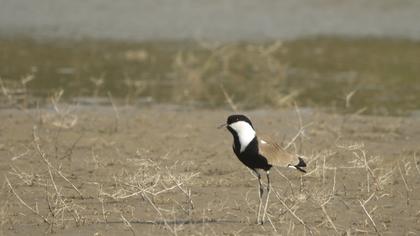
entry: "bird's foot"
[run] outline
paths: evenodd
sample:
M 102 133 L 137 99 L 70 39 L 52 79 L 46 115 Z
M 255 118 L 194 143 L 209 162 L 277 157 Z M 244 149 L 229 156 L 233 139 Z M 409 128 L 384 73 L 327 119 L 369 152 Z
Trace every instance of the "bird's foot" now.
M 257 218 L 257 223 L 256 221 L 257 225 L 263 225 L 264 223 L 262 220 L 258 219 Z

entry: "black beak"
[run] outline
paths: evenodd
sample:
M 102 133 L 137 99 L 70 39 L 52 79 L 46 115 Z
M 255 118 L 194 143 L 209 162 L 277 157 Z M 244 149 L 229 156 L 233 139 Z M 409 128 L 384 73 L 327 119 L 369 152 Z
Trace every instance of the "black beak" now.
M 224 123 L 220 125 L 216 128 L 219 129 L 220 129 L 227 126 L 227 125 L 228 124 Z

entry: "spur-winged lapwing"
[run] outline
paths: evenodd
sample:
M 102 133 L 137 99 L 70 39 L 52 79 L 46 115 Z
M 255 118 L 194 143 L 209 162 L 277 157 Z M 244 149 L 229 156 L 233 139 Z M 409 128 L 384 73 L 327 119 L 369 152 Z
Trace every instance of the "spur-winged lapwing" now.
M 256 132 L 249 118 L 244 115 L 238 115 L 232 115 L 228 117 L 226 124 L 222 124 L 219 128 L 226 127 L 230 131 L 233 136 L 233 150 L 240 161 L 254 172 L 258 178 L 259 190 L 259 205 L 257 215 L 257 223 L 263 224 L 267 208 L 270 189 L 270 184 L 269 171 L 272 166 L 293 168 L 303 172 L 307 172 L 303 168 L 307 166 L 304 160 L 296 155 L 286 152 L 279 144 L 257 137 Z M 261 176 L 258 170 L 263 170 L 266 172 L 267 180 L 267 195 L 262 219 L 260 219 L 262 203 L 262 198 L 264 191 L 261 182 Z

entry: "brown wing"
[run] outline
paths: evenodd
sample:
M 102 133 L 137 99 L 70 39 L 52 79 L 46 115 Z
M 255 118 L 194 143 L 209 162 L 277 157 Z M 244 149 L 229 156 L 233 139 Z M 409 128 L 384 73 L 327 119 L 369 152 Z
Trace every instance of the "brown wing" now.
M 258 141 L 259 151 L 261 155 L 265 157 L 270 165 L 281 167 L 287 167 L 290 165 L 294 166 L 299 164 L 299 160 L 297 156 L 293 154 L 291 154 L 287 152 L 278 144 L 269 140 L 259 138 Z

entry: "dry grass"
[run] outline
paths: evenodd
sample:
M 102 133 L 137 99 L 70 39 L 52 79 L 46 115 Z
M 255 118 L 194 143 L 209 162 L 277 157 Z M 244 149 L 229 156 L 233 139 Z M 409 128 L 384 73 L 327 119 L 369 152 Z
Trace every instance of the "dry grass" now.
M 175 56 L 173 64 L 173 69 L 174 77 L 180 79 L 179 83 L 185 86 L 180 87 L 178 101 L 183 101 L 187 97 L 193 97 L 200 101 L 205 100 L 210 102 L 215 105 L 226 99 L 229 106 L 234 110 L 238 110 L 238 106 L 234 103 L 239 103 L 241 107 L 252 107 L 258 104 L 268 104 L 276 106 L 280 106 L 291 105 L 295 97 L 299 95 L 299 91 L 288 94 L 283 94 L 280 87 L 285 75 L 285 64 L 274 54 L 282 48 L 282 42 L 276 42 L 267 45 L 249 44 L 245 45 L 237 44 L 232 44 L 217 46 L 209 46 L 202 42 L 200 50 L 197 52 L 189 50 L 187 51 L 179 51 Z M 250 88 L 252 88 L 252 94 L 250 94 Z M 235 101 L 235 98 L 240 101 Z
M 133 123 L 127 123 L 129 119 L 141 120 L 142 131 L 147 133 L 152 123 L 154 129 L 165 130 L 180 122 L 161 116 L 162 124 L 154 124 L 155 118 L 127 118 L 110 96 L 112 107 L 110 118 L 101 123 L 99 118 L 86 117 L 77 107 L 61 103 L 62 91 L 51 96 L 51 110 L 43 109 L 34 112 L 40 119 L 29 118 L 31 124 L 27 126 L 32 133 L 27 140 L 19 145 L 19 151 L 13 150 L 7 142 L 0 150 L 8 150 L 10 163 L 5 179 L 0 207 L 1 231 L 16 229 L 19 224 L 33 222 L 45 226 L 45 232 L 50 233 L 77 227 L 88 227 L 93 224 L 102 225 L 120 224 L 132 235 L 141 235 L 148 224 L 155 226 L 167 234 L 220 234 L 226 232 L 234 234 L 268 233 L 316 235 L 335 234 L 349 235 L 358 234 L 380 234 L 393 233 L 406 226 L 391 215 L 404 208 L 404 216 L 411 221 L 416 221 L 420 213 L 410 211 L 419 207 L 417 184 L 420 170 L 416 152 L 402 153 L 396 161 L 386 163 L 382 153 L 373 155 L 367 143 L 371 139 L 361 140 L 356 132 L 351 131 L 348 126 L 353 125 L 358 130 L 356 119 L 361 119 L 359 115 L 337 118 L 335 122 L 324 122 L 315 116 L 307 118 L 295 104 L 293 132 L 284 142 L 288 150 L 297 152 L 306 158 L 309 172 L 299 177 L 299 173 L 280 170 L 272 187 L 273 196 L 268 204 L 265 224 L 261 226 L 254 225 L 253 212 L 257 212 L 252 179 L 244 175 L 244 180 L 237 176 L 244 170 L 225 169 L 217 157 L 225 154 L 214 153 L 200 137 L 192 136 L 191 125 L 185 124 L 176 131 L 169 131 L 160 136 L 148 133 L 154 140 L 133 149 L 124 149 L 124 145 L 132 138 Z M 374 132 L 381 135 L 399 133 L 390 137 L 397 139 L 402 137 L 404 123 L 397 121 L 393 124 L 373 122 Z M 196 138 L 205 144 L 197 143 L 205 152 L 184 148 L 168 142 L 194 143 Z M 155 144 L 156 140 L 171 145 L 164 154 L 160 153 L 161 145 Z M 328 143 L 317 149 L 317 142 L 328 138 Z M 190 152 L 193 159 L 183 159 L 183 152 Z M 411 224 L 407 233 L 417 230 L 415 225 Z M 95 129 L 86 137 L 80 134 Z M 231 96 L 225 90 L 227 101 Z M 219 168 L 213 171 L 208 165 Z M 191 129 L 190 134 L 182 129 Z M 236 105 L 231 101 L 232 110 Z
M 112 181 L 112 185 L 101 182 L 92 182 L 88 184 L 97 186 L 96 193 L 82 191 L 76 186 L 81 186 L 82 182 L 72 182 L 71 170 L 66 168 L 66 160 L 71 160 L 71 155 L 76 149 L 81 137 L 63 151 L 63 146 L 58 140 L 61 134 L 71 130 L 78 125 L 78 117 L 72 107 L 60 103 L 60 99 L 63 93 L 61 90 L 50 99 L 54 110 L 40 113 L 41 119 L 32 127 L 32 140 L 24 153 L 12 157 L 11 160 L 26 162 L 22 157 L 31 159 L 36 158 L 41 164 L 37 170 L 25 170 L 13 165 L 10 166 L 10 171 L 5 177 L 5 181 L 10 191 L 21 205 L 44 222 L 48 226 L 46 232 L 52 233 L 71 225 L 79 227 L 89 222 L 96 222 L 109 223 L 108 219 L 118 216 L 123 224 L 135 235 L 136 233 L 129 220 L 124 216 L 125 212 L 121 207 L 113 206 L 113 210 L 106 209 L 106 206 L 124 204 L 131 199 L 141 199 L 145 203 L 140 206 L 145 209 L 150 208 L 155 211 L 156 218 L 143 219 L 139 221 L 158 224 L 163 223 L 166 229 L 174 235 L 182 228 L 173 218 L 178 216 L 182 212 L 193 220 L 194 204 L 192 198 L 191 181 L 200 173 L 177 173 L 178 164 L 165 167 L 160 163 L 147 157 L 148 150 L 137 151 L 134 157 L 126 160 L 127 165 L 131 170 L 123 169 L 104 182 Z M 102 210 L 102 220 L 98 220 L 88 216 L 89 207 L 84 201 L 94 199 L 100 203 Z M 36 189 L 30 191 L 31 195 L 43 190 L 45 199 L 39 200 L 28 198 L 28 194 L 18 191 L 25 186 Z M 119 113 L 110 95 L 115 115 L 115 123 L 110 125 L 112 134 L 118 132 Z M 92 148 L 92 158 L 98 171 L 108 165 L 100 162 Z M 2 226 L 8 222 L 5 218 L 7 213 L 3 211 Z M 168 203 L 172 203 L 172 209 L 163 207 Z M 44 132 L 48 129 L 52 129 L 53 133 Z M 50 136 L 44 138 L 40 133 Z M 181 168 L 186 168 L 183 164 Z

